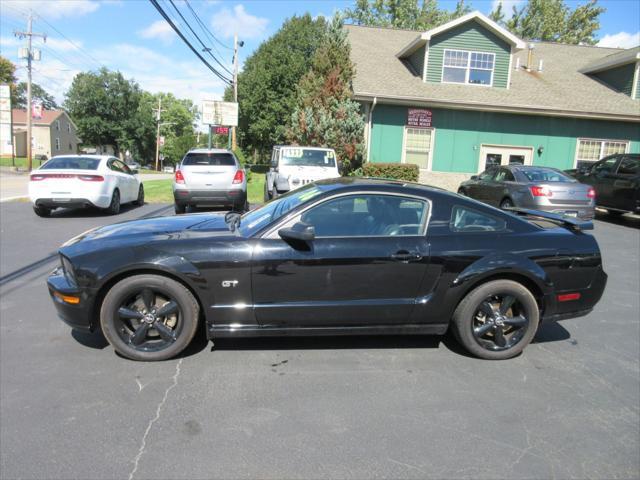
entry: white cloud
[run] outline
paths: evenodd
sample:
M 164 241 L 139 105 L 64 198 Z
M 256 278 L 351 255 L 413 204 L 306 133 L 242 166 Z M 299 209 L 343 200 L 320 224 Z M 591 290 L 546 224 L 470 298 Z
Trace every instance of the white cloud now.
M 511 15 L 514 6 L 519 8 L 524 1 L 525 0 L 493 0 L 491 6 L 492 11 L 497 8 L 498 4 L 502 3 L 502 10 L 505 14 L 505 17 L 509 17 Z
M 227 8 L 222 9 L 212 17 L 211 24 L 214 29 L 214 34 L 219 34 L 225 38 L 229 38 L 233 37 L 234 33 L 238 33 L 243 39 L 259 38 L 264 35 L 269 20 L 265 18 L 254 16 L 246 12 L 245 7 L 241 4 L 235 6 L 232 11 Z
M 54 37 L 47 37 L 46 41 L 43 45 L 47 46 L 47 47 L 56 51 L 78 51 L 78 47 L 83 48 L 83 43 L 79 40 L 70 40 L 62 39 Z
M 163 44 L 168 45 L 172 43 L 175 39 L 176 35 L 173 29 L 165 20 L 159 20 L 154 22 L 143 30 L 138 31 L 138 35 L 143 38 L 148 39 L 159 39 Z
M 640 45 L 640 31 L 633 33 L 629 33 L 622 31 L 615 34 L 610 35 L 608 34 L 603 37 L 598 43 L 597 45 L 601 47 L 628 48 L 634 47 Z
M 8 7 L 8 13 L 14 16 L 19 16 L 24 14 L 31 10 L 36 14 L 50 20 L 54 20 L 65 17 L 78 17 L 92 12 L 98 9 L 100 5 L 98 2 L 91 0 L 2 0 L 3 7 Z

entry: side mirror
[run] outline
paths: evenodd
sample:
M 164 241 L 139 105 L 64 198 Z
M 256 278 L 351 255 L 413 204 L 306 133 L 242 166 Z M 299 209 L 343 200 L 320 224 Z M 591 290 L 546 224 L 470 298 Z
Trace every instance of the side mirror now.
M 283 228 L 278 230 L 278 234 L 283 240 L 288 241 L 298 241 L 307 242 L 312 241 L 315 237 L 315 231 L 314 227 L 305 223 L 301 222 L 296 222 L 292 227 L 288 228 Z
M 473 175 L 469 178 L 472 180 L 478 180 L 479 176 L 477 175 Z

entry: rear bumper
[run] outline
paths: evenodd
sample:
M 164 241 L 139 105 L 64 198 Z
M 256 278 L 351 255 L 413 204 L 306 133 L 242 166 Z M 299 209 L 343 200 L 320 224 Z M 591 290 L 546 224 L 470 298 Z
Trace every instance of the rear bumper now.
M 247 198 L 246 191 L 240 189 L 228 190 L 201 190 L 179 189 L 174 189 L 174 200 L 176 204 L 181 205 L 221 206 L 238 205 L 243 205 Z
M 95 331 L 95 325 L 91 317 L 93 303 L 95 299 L 93 295 L 85 290 L 72 286 L 68 281 L 63 272 L 61 267 L 57 267 L 51 274 L 47 280 L 48 289 L 59 318 L 72 328 L 83 331 Z M 56 292 L 60 294 L 73 296 L 81 298 L 79 304 L 71 304 L 67 303 L 55 295 Z
M 86 198 L 40 198 L 33 201 L 34 205 L 49 208 L 81 208 L 98 207 L 98 205 L 91 200 Z M 109 202 L 107 202 L 108 207 Z
M 545 297 L 545 311 L 542 317 L 543 322 L 562 320 L 581 317 L 589 314 L 600 300 L 604 292 L 607 282 L 608 276 L 600 267 L 594 277 L 590 285 L 586 288 L 569 292 L 563 291 L 555 291 Z M 557 296 L 565 293 L 580 293 L 580 299 L 564 302 L 557 302 Z
M 569 215 L 584 220 L 593 220 L 595 216 L 595 206 L 573 205 L 544 205 L 531 204 L 522 207 L 524 208 L 562 215 Z

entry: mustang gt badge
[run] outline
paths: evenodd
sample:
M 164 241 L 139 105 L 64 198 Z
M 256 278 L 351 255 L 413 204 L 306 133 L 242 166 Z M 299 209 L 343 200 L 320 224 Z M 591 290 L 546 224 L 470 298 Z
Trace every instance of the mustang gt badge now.
M 223 288 L 227 288 L 231 287 L 235 288 L 238 285 L 239 281 L 235 280 L 223 280 L 221 283 Z

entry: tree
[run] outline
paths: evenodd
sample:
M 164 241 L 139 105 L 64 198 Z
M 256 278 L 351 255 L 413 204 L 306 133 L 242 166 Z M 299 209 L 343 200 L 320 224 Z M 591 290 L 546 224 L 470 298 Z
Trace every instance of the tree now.
M 594 37 L 595 32 L 600 28 L 599 17 L 606 9 L 597 5 L 597 0 L 590 0 L 586 3 L 572 10 L 565 4 L 564 0 L 529 0 L 519 11 L 514 5 L 512 17 L 506 23 L 506 27 L 513 33 L 523 38 L 534 40 L 559 42 L 573 44 L 595 44 L 597 40 Z
M 70 88 L 65 95 L 65 106 L 78 128 L 78 134 L 82 139 L 84 144 L 93 145 L 113 145 L 117 152 L 135 147 L 139 139 L 137 135 L 139 116 L 139 106 L 142 94 L 140 87 L 132 80 L 126 80 L 120 72 L 114 72 L 102 67 L 98 72 L 83 72 L 76 75 Z
M 501 0 L 491 12 L 489 15 L 489 19 L 490 18 L 497 23 L 502 24 L 504 23 L 505 14 L 503 10 L 503 5 Z
M 17 104 L 16 89 L 16 85 L 17 79 L 15 75 L 16 66 L 9 60 L 4 57 L 0 56 L 0 84 L 8 84 L 10 88 L 11 101 L 12 109 Z
M 59 108 L 58 104 L 56 103 L 55 98 L 51 95 L 39 85 L 35 83 L 32 83 L 32 99 L 41 102 L 44 109 L 49 110 L 54 110 Z M 16 108 L 25 109 L 27 108 L 27 86 L 26 82 L 20 82 L 16 87 Z
M 390 27 L 419 30 L 429 30 L 472 11 L 464 0 L 458 0 L 454 12 L 439 8 L 436 0 L 357 0 L 354 8 L 345 11 L 345 19 L 359 25 Z
M 325 22 L 322 16 L 314 20 L 309 14 L 299 17 L 295 16 L 285 21 L 281 28 L 271 37 L 260 45 L 256 51 L 246 59 L 238 81 L 239 113 L 239 142 L 246 149 L 266 153 L 274 144 L 283 143 L 285 130 L 296 102 L 296 87 L 301 78 L 309 69 L 313 55 L 324 32 Z M 230 87 L 225 93 L 225 100 L 232 100 L 232 91 Z
M 351 84 L 354 74 L 354 67 L 350 59 L 350 47 L 339 15 L 335 17 L 322 36 L 322 42 L 312 58 L 312 66 L 299 82 L 298 90 L 297 107 L 291 116 L 290 126 L 287 131 L 287 139 L 293 144 L 329 147 L 334 148 L 339 160 L 347 171 L 357 168 L 361 160 L 363 145 L 364 119 L 360 111 L 360 105 L 351 99 L 352 93 Z

